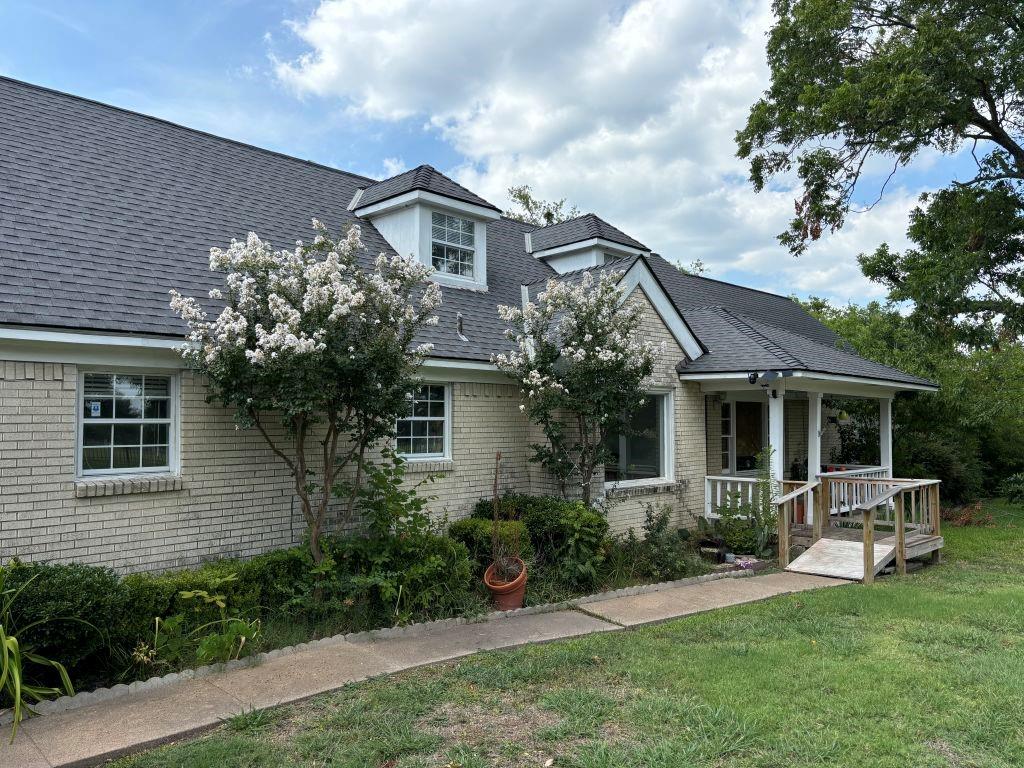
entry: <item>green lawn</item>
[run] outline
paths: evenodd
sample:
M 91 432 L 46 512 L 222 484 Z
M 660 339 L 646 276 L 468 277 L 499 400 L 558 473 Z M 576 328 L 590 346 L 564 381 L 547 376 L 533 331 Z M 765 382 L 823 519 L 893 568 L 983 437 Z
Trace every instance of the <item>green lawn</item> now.
M 1024 756 L 1024 508 L 993 502 L 986 505 L 997 521 L 995 528 L 946 528 L 946 563 L 901 578 L 884 578 L 871 587 L 847 586 L 723 610 L 644 629 L 474 656 L 463 661 L 352 686 L 301 705 L 241 716 L 205 737 L 120 761 L 117 768 L 273 766 L 464 766 L 565 766 L 738 766 L 1021 766 Z

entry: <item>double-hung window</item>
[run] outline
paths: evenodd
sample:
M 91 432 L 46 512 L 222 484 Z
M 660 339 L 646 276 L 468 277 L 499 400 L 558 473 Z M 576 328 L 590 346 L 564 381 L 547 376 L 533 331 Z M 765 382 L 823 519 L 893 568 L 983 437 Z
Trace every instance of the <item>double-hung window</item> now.
M 475 278 L 475 224 L 471 220 L 435 211 L 431 215 L 431 262 L 434 269 L 441 274 L 472 280 Z
M 450 416 L 449 387 L 439 384 L 430 384 L 419 387 L 408 395 L 406 415 L 398 419 L 396 425 L 396 447 L 398 453 L 408 459 L 446 458 L 449 454 Z
M 669 393 L 659 394 L 649 394 L 642 405 L 634 412 L 629 430 L 609 434 L 605 445 L 611 457 L 605 466 L 605 482 L 610 484 L 627 483 L 641 483 L 645 481 L 668 480 L 672 475 L 671 457 L 672 451 L 672 398 Z
M 173 377 L 169 375 L 131 374 L 88 372 L 83 374 L 78 403 L 80 432 L 79 447 L 79 470 L 82 475 L 170 471 L 173 464 L 174 428 Z

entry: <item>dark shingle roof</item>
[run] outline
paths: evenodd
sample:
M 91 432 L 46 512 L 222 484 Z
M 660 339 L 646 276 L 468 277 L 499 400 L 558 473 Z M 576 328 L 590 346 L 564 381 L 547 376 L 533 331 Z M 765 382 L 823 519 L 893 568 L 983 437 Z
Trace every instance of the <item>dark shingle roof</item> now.
M 684 274 L 659 256 L 653 256 L 648 262 L 670 296 L 708 352 L 696 360 L 685 362 L 679 366 L 680 373 L 731 373 L 770 370 L 797 370 L 835 375 L 842 375 L 928 386 L 933 382 L 858 356 L 832 331 L 809 314 L 792 299 L 697 276 Z
M 357 189 L 371 183 L 370 179 L 214 136 L 118 108 L 0 77 L 0 323 L 181 337 L 185 327 L 168 307 L 169 289 L 202 298 L 223 279 L 209 270 L 209 248 L 256 231 L 276 246 L 285 247 L 312 234 L 310 219 L 317 216 L 336 232 L 360 224 L 367 258 L 390 248 L 374 227 L 345 209 Z M 488 222 L 489 290 L 485 292 L 445 288 L 439 325 L 428 332 L 437 356 L 480 360 L 506 347 L 496 304 L 520 304 L 520 282 L 541 279 L 555 272 L 525 252 L 523 233 L 533 227 L 506 218 Z M 456 313 L 463 313 L 467 343 L 456 334 Z
M 643 251 L 649 250 L 646 246 L 595 215 L 589 213 L 579 217 L 533 230 L 531 236 L 532 248 L 534 252 L 545 250 L 597 238 L 603 239 Z
M 280 248 L 311 235 L 310 218 L 317 217 L 339 232 L 356 223 L 362 227 L 367 259 L 391 248 L 375 228 L 346 209 L 357 189 L 380 187 L 367 178 L 211 135 L 118 108 L 0 77 L 0 323 L 178 337 L 186 330 L 167 305 L 170 288 L 200 298 L 221 284 L 221 276 L 209 270 L 209 249 L 253 230 Z M 917 383 L 927 383 L 837 348 L 837 337 L 790 299 L 684 274 L 656 255 L 647 262 L 709 353 L 686 366 L 687 371 L 744 371 L 756 368 L 797 368 Z M 640 248 L 645 247 L 593 216 L 541 229 L 504 217 L 488 223 L 488 291 L 445 288 L 439 323 L 421 341 L 433 341 L 436 358 L 483 360 L 508 347 L 496 305 L 521 303 L 521 285 L 540 285 L 556 272 L 525 251 L 524 233 L 531 231 L 535 249 L 552 230 L 573 231 L 600 221 L 600 236 Z M 447 179 L 457 189 L 437 192 L 494 207 Z M 463 316 L 465 341 L 456 332 L 458 313 Z M 596 236 L 587 228 L 583 239 Z
M 413 169 L 365 187 L 358 201 L 356 210 L 417 190 L 427 191 L 446 197 L 499 211 L 497 207 L 458 184 L 429 165 L 421 165 Z

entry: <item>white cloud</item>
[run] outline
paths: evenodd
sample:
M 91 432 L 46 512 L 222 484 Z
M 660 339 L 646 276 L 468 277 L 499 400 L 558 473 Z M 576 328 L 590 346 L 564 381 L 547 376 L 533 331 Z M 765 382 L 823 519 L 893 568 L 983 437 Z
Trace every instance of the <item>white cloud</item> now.
M 502 206 L 508 186 L 527 182 L 542 198 L 565 198 L 604 217 L 669 258 L 684 264 L 700 258 L 714 274 L 740 274 L 745 282 L 784 292 L 817 293 L 841 299 L 875 297 L 879 291 L 860 276 L 854 256 L 884 240 L 901 242 L 911 193 L 892 194 L 873 211 L 853 218 L 846 229 L 795 261 L 774 240 L 790 218 L 794 193 L 783 190 L 754 195 L 746 180 L 746 166 L 735 157 L 734 134 L 768 81 L 763 38 L 771 22 L 769 0 L 637 0 L 625 7 L 611 0 L 563 0 L 554 4 L 507 0 L 501 4 L 448 0 L 380 0 L 371 4 L 349 0 L 323 0 L 310 16 L 290 26 L 308 50 L 298 58 L 274 63 L 278 79 L 298 93 L 339 98 L 354 115 L 379 121 L 418 120 L 457 150 L 465 162 L 451 170 L 462 183 Z

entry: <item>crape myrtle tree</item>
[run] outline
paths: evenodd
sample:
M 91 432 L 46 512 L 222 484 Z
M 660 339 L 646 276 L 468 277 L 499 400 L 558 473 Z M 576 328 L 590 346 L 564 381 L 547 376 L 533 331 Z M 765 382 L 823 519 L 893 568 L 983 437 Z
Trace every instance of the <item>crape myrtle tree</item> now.
M 769 33 L 766 51 L 772 79 L 763 97 L 752 106 L 745 127 L 737 133 L 738 155 L 749 160 L 751 182 L 760 191 L 774 179 L 795 174 L 801 187 L 790 226 L 779 238 L 795 255 L 803 252 L 810 242 L 841 227 L 859 199 L 870 204 L 884 194 L 885 184 L 866 187 L 865 171 L 882 165 L 890 177 L 923 153 L 959 154 L 966 166 L 948 186 L 923 196 L 912 216 L 908 233 L 915 246 L 899 254 L 884 245 L 860 259 L 864 274 L 889 288 L 891 300 L 913 302 L 915 319 L 963 344 L 994 347 L 1024 338 L 1024 42 L 1024 3 L 1001 0 L 774 0 L 775 23 Z
M 553 474 L 564 497 L 571 482 L 578 482 L 584 503 L 591 502 L 591 482 L 597 468 L 611 458 L 606 439 L 615 432 L 629 432 L 632 414 L 644 402 L 646 385 L 653 371 L 657 350 L 641 337 L 642 306 L 631 302 L 623 303 L 623 292 L 617 284 L 622 272 L 605 272 L 595 279 L 589 271 L 575 284 L 552 279 L 534 301 L 520 307 L 499 306 L 499 315 L 509 325 L 505 335 L 516 345 L 511 351 L 496 355 L 492 362 L 519 384 L 523 402 L 520 407 L 543 430 L 547 444 L 535 444 L 533 459 Z
M 289 469 L 307 526 L 310 550 L 315 564 L 323 559 L 320 542 L 332 492 L 350 469 L 359 481 L 367 449 L 389 436 L 406 405 L 406 398 L 429 345 L 416 346 L 413 339 L 423 327 L 438 322 L 433 312 L 441 303 L 440 287 L 428 280 L 431 269 L 406 257 L 380 255 L 367 267 L 357 259 L 363 249 L 358 226 L 351 227 L 344 239 L 333 240 L 324 225 L 315 219 L 313 243 L 297 242 L 293 250 L 275 250 L 253 232 L 243 241 L 232 241 L 228 249 L 211 248 L 210 269 L 224 273 L 224 289 L 210 291 L 210 298 L 226 305 L 212 322 L 197 301 L 171 290 L 171 307 L 189 325 L 188 342 L 179 349 L 188 365 L 207 379 L 207 400 L 233 409 L 238 428 L 255 428 Z

